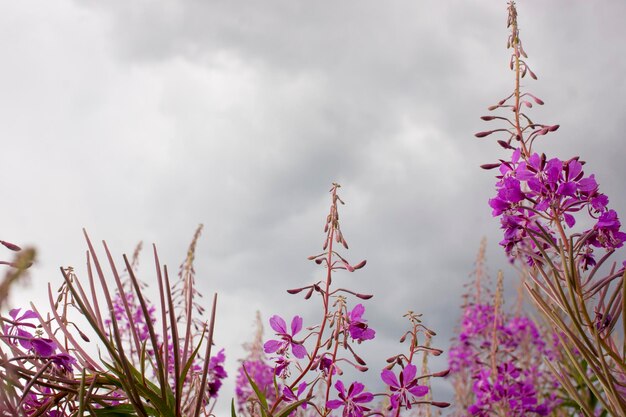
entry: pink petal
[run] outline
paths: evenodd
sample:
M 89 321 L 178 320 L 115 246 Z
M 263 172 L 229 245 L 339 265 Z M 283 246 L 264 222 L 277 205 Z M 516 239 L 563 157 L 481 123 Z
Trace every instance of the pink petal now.
M 294 355 L 296 358 L 301 359 L 305 357 L 307 353 L 305 347 L 300 344 L 292 343 L 292 351 Z
M 360 394 L 364 390 L 365 386 L 361 383 L 357 382 L 355 382 L 351 385 L 350 392 L 350 396 L 354 398 L 355 397 Z
M 414 396 L 419 397 L 421 397 L 427 394 L 428 392 L 428 387 L 426 386 L 422 386 L 418 385 L 409 389 L 409 393 L 410 391 Z
M 302 328 L 303 319 L 299 316 L 294 316 L 291 323 L 291 328 L 292 332 L 291 335 L 296 335 Z
M 275 340 L 268 340 L 264 345 L 264 349 L 265 353 L 273 353 L 280 349 L 282 347 L 283 343 L 283 342 Z
M 326 403 L 326 408 L 331 409 L 336 409 L 340 407 L 344 404 L 344 402 L 340 400 L 331 400 Z
M 373 394 L 368 392 L 367 392 L 357 397 L 354 397 L 353 400 L 356 403 L 366 403 L 371 402 L 374 398 Z
M 402 373 L 403 377 L 404 384 L 405 386 L 409 384 L 415 378 L 417 371 L 417 370 L 416 366 L 412 364 L 408 364 L 404 369 Z
M 269 323 L 270 321 L 270 326 L 278 333 L 282 334 L 286 334 L 287 333 L 286 326 L 286 322 L 280 316 L 276 315 L 275 315 L 270 318 Z
M 345 395 L 345 388 L 343 383 L 341 380 L 337 380 L 335 387 L 340 393 Z
M 385 383 L 391 387 L 399 387 L 399 384 L 400 385 L 396 376 L 392 371 L 386 369 L 381 372 L 381 378 Z
M 365 311 L 365 307 L 361 304 L 357 304 L 353 309 L 350 314 L 350 319 L 354 321 L 355 320 L 360 320 Z

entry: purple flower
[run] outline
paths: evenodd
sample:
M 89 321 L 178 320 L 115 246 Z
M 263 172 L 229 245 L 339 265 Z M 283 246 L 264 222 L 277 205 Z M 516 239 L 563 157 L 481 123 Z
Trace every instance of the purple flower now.
M 349 325 L 348 329 L 351 337 L 360 343 L 365 340 L 372 340 L 375 336 L 375 331 L 367 326 L 366 320 L 362 319 L 362 316 L 366 310 L 362 304 L 357 304 L 353 309 L 348 315 L 348 319 Z
M 270 324 L 277 334 L 282 340 L 269 340 L 264 345 L 264 351 L 267 353 L 272 353 L 276 352 L 280 355 L 283 355 L 290 346 L 295 357 L 301 359 L 305 357 L 307 353 L 301 342 L 294 341 L 293 337 L 302 329 L 302 318 L 299 316 L 294 316 L 291 322 L 291 333 L 288 333 L 285 320 L 275 314 L 270 320 Z
M 21 310 L 20 308 L 16 308 L 9 311 L 9 314 L 13 321 L 12 324 L 4 326 L 4 334 L 16 336 L 16 337 L 8 340 L 14 344 L 18 343 L 25 349 L 30 350 L 32 346 L 30 341 L 34 336 L 30 333 L 22 328 L 36 328 L 35 324 L 24 322 L 25 320 L 38 318 L 37 314 L 30 310 L 26 310 L 22 315 L 18 317 Z
M 339 380 L 334 384 L 339 393 L 338 395 L 340 399 L 336 400 L 331 400 L 326 403 L 326 407 L 329 409 L 336 409 L 342 406 L 344 407 L 342 413 L 343 417 L 363 417 L 365 411 L 370 411 L 370 408 L 360 404 L 372 402 L 373 398 L 373 394 L 369 392 L 364 392 L 364 385 L 358 382 L 353 382 L 346 393 L 343 381 Z
M 69 373 L 73 371 L 73 366 L 77 363 L 76 359 L 72 357 L 66 353 L 61 353 L 50 357 L 50 360 L 61 369 Z
M 222 380 L 228 376 L 223 366 L 225 359 L 224 348 L 218 352 L 218 354 L 210 358 L 209 366 L 208 370 L 209 376 L 208 391 L 210 398 L 217 398 L 218 392 L 222 385 Z
M 50 339 L 44 338 L 32 338 L 30 341 L 33 351 L 38 355 L 44 357 L 48 357 L 52 355 L 55 351 L 57 347 L 56 343 Z
M 300 400 L 299 398 L 302 393 L 306 390 L 307 386 L 307 382 L 302 382 L 298 387 L 296 394 L 295 395 L 290 388 L 286 386 L 283 389 L 283 397 L 284 401 L 288 403 L 292 403 Z M 299 407 L 306 409 L 308 403 L 304 402 Z
M 288 376 L 289 373 L 288 368 L 291 362 L 288 358 L 282 356 L 275 359 L 275 364 L 274 373 L 275 375 L 280 377 L 284 377 Z
M 382 371 L 381 376 L 382 380 L 388 385 L 391 392 L 390 399 L 391 405 L 394 410 L 404 405 L 409 410 L 411 407 L 412 396 L 421 397 L 428 393 L 428 386 L 419 385 L 416 377 L 417 371 L 416 365 L 409 364 L 399 373 L 399 380 L 392 371 L 386 369 Z

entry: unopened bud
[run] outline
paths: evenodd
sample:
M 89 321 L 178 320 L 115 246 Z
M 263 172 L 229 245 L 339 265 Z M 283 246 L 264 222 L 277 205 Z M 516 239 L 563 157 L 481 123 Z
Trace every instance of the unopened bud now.
M 492 111 L 498 108 L 500 106 L 498 105 L 491 105 L 493 106 L 489 106 L 488 109 L 488 110 Z
M 510 145 L 507 141 L 502 140 L 498 140 L 498 144 L 505 149 L 516 149 Z
M 355 359 L 360 365 L 366 365 L 366 363 L 363 359 L 353 352 L 352 352 Z
M 480 165 L 480 168 L 487 170 L 490 170 L 498 167 L 502 164 L 500 163 L 490 163 L 486 164 Z
M 304 299 L 309 299 L 312 295 L 314 289 L 315 288 L 311 287 L 305 296 Z
M 482 131 L 484 132 L 479 132 L 475 134 L 475 137 L 480 138 L 485 137 L 493 133 L 493 131 Z
M 436 377 L 444 377 L 448 375 L 450 371 L 450 369 L 446 369 L 446 370 L 435 373 L 431 376 Z
M 362 261 L 353 266 L 353 267 L 355 270 L 363 268 L 366 264 L 367 262 L 366 260 L 362 260 Z
M 320 264 L 323 262 L 323 258 L 317 258 L 316 260 L 315 258 L 315 263 L 319 265 Z
M 481 119 L 484 121 L 490 121 L 495 119 L 497 117 L 493 116 L 481 116 Z
M 368 370 L 368 368 L 364 366 L 355 366 L 355 368 L 361 372 L 367 372 Z
M 81 331 L 77 329 L 81 338 L 86 342 L 90 342 L 90 339 Z
M 444 402 L 432 401 L 431 404 L 439 408 L 446 408 L 450 406 L 450 403 L 446 402 Z
M 10 250 L 15 251 L 19 251 L 22 249 L 19 246 L 12 243 L 1 240 L 0 239 L 0 244 L 1 244 Z
M 366 300 L 371 298 L 374 296 L 370 294 L 365 294 L 355 293 L 356 297 Z
M 292 289 L 288 289 L 287 292 L 290 294 L 296 294 L 304 290 L 306 288 L 304 287 L 301 288 Z
M 553 132 L 559 129 L 560 125 L 556 124 L 558 125 L 553 125 L 548 127 L 548 130 L 551 132 Z

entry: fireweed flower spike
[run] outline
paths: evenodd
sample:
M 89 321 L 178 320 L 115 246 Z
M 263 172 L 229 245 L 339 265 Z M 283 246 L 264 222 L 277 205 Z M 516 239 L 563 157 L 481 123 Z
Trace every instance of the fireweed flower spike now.
M 302 318 L 299 316 L 294 316 L 291 322 L 291 333 L 288 332 L 285 320 L 279 316 L 275 315 L 269 320 L 270 325 L 275 332 L 277 336 L 280 336 L 281 340 L 269 340 L 264 345 L 264 351 L 267 353 L 277 353 L 281 355 L 285 354 L 290 346 L 293 354 L 296 358 L 301 359 L 305 357 L 307 353 L 306 350 L 302 344 L 302 342 L 294 341 L 293 337 L 302 330 Z
M 497 195 L 489 201 L 494 216 L 499 217 L 504 234 L 501 244 L 513 262 L 521 260 L 532 282 L 525 285 L 532 300 L 552 327 L 564 352 L 563 360 L 551 363 L 552 372 L 587 417 L 603 412 L 612 415 L 626 415 L 626 397 L 622 394 L 626 363 L 626 273 L 621 259 L 612 263 L 608 260 L 626 240 L 617 212 L 608 207 L 609 198 L 600 192 L 597 179 L 583 171 L 584 163 L 577 156 L 567 159 L 549 157 L 534 150 L 537 139 L 558 129 L 558 125 L 546 125 L 533 122 L 523 111 L 544 101 L 521 90 L 521 79 L 526 75 L 537 79 L 526 62 L 527 56 L 520 41 L 515 3 L 511 1 L 508 6 L 509 47 L 512 51 L 510 65 L 515 77 L 515 88 L 509 96 L 489 107 L 490 111 L 505 109 L 513 112 L 499 116 L 484 116 L 484 121 L 505 120 L 508 127 L 477 133 L 477 137 L 482 138 L 497 133 L 506 135 L 497 142 L 512 152 L 511 157 L 496 164 L 485 164 L 486 169 L 500 168 L 496 185 Z M 610 319 L 598 326 L 596 320 L 599 314 Z
M 259 390 L 257 398 L 249 401 L 251 411 L 268 406 L 264 414 L 284 417 L 306 404 L 312 405 L 307 410 L 307 415 L 331 416 L 332 410 L 342 408 L 343 417 L 363 417 L 374 408 L 370 405 L 375 395 L 386 397 L 386 393 L 373 394 L 366 391 L 364 384 L 356 380 L 347 389 L 342 382 L 336 380 L 348 366 L 359 372 L 368 372 L 367 362 L 356 352 L 356 346 L 362 342 L 374 339 L 375 333 L 365 318 L 365 306 L 361 303 L 350 306 L 352 300 L 368 300 L 373 296 L 349 289 L 344 286 L 333 287 L 333 281 L 359 271 L 367 264 L 364 260 L 353 264 L 339 251 L 349 249 L 339 222 L 339 205 L 345 204 L 338 195 L 339 185 L 334 183 L 331 189 L 331 206 L 324 225 L 325 238 L 322 245 L 322 252 L 307 258 L 324 268 L 325 279 L 317 280 L 312 284 L 288 290 L 289 294 L 304 294 L 304 300 L 312 299 L 314 295 L 321 299 L 321 319 L 318 324 L 309 327 L 300 335 L 303 330 L 302 318 L 296 314 L 288 327 L 286 320 L 277 315 L 272 316 L 269 322 L 277 337 L 266 342 L 263 346 L 263 353 L 274 354 L 275 395 L 267 395 Z M 391 367 L 401 363 L 413 370 L 409 388 L 413 393 L 420 394 L 424 388 L 417 388 L 417 380 L 446 375 L 441 373 L 418 376 L 412 361 L 427 354 L 440 354 L 439 350 L 421 345 L 417 341 L 418 336 L 428 331 L 413 314 L 412 328 L 402 340 L 409 339 L 412 344 L 407 355 L 399 354 L 394 357 Z M 422 400 L 424 406 L 447 407 L 447 403 Z M 248 372 L 251 381 L 260 389 L 259 381 Z M 396 409 L 397 414 L 409 404 L 401 403 Z M 336 274 L 347 274 L 340 278 Z M 303 398 L 305 388 L 308 394 Z

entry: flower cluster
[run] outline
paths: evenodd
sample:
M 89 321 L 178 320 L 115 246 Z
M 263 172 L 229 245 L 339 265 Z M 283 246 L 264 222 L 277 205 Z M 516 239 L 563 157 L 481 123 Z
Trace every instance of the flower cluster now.
M 467 384 L 471 379 L 472 395 L 466 404 L 456 404 L 461 408 L 465 407 L 472 415 L 489 416 L 496 410 L 507 409 L 510 416 L 541 415 L 549 415 L 558 404 L 554 391 L 557 383 L 537 358 L 556 360 L 556 351 L 546 342 L 533 321 L 522 315 L 496 314 L 495 306 L 491 304 L 473 304 L 466 307 L 457 341 L 449 350 L 449 365 L 453 379 L 465 378 Z M 492 367 L 493 362 L 497 364 L 495 371 Z M 538 390 L 545 387 L 544 391 Z
M 18 343 L 24 350 L 35 355 L 39 360 L 46 361 L 55 366 L 58 371 L 71 373 L 77 360 L 65 352 L 57 352 L 59 349 L 57 343 L 50 339 L 35 335 L 25 329 L 34 329 L 36 325 L 28 321 L 33 319 L 38 320 L 39 316 L 34 312 L 30 310 L 26 310 L 20 315 L 21 309 L 17 308 L 9 311 L 10 320 L 5 318 L 3 320 L 5 324 L 3 328 L 3 333 L 0 337 L 17 347 Z
M 596 264 L 592 248 L 601 248 L 612 250 L 621 247 L 626 239 L 626 233 L 620 231 L 621 224 L 615 211 L 608 208 L 608 197 L 600 192 L 594 175 L 585 176 L 582 162 L 577 157 L 564 161 L 557 158 L 547 159 L 545 155 L 534 153 L 526 157 L 518 147 L 513 152 L 510 160 L 501 162 L 499 167 L 500 173 L 496 184 L 497 196 L 489 200 L 493 216 L 501 216 L 501 224 L 504 231 L 504 238 L 501 244 L 509 255 L 514 257 L 517 253 L 537 252 L 537 237 L 547 230 L 554 239 L 557 230 L 562 227 L 573 228 L 576 223 L 576 216 L 581 213 L 591 217 L 595 223 L 591 228 L 581 233 L 577 243 L 580 248 L 578 261 L 584 270 Z M 546 249 L 550 245 L 544 244 L 541 249 Z

